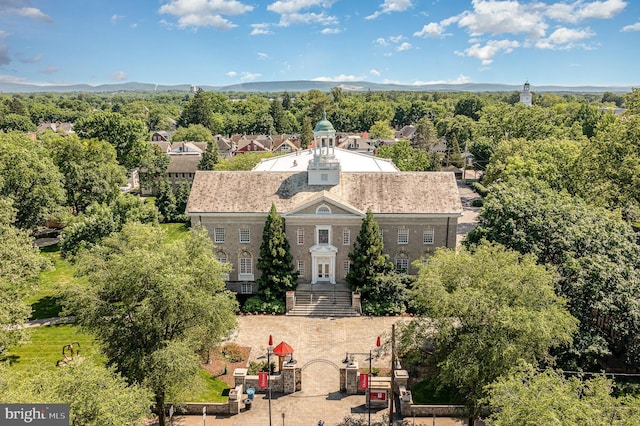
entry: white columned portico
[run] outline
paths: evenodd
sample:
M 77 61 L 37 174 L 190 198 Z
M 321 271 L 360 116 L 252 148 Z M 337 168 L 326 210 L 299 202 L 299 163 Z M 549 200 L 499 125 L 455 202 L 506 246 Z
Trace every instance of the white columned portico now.
M 315 245 L 310 248 L 312 263 L 312 277 L 311 284 L 325 282 L 333 284 L 336 284 L 335 275 L 336 254 L 338 250 L 335 246 L 327 244 L 320 245 Z

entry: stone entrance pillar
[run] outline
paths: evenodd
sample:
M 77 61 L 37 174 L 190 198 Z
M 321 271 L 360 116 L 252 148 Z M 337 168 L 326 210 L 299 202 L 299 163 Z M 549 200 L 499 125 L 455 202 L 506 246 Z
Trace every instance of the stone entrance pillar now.
M 340 390 L 347 393 L 349 395 L 358 394 L 358 365 L 357 361 L 352 363 L 348 364 L 344 367 L 340 368 Z

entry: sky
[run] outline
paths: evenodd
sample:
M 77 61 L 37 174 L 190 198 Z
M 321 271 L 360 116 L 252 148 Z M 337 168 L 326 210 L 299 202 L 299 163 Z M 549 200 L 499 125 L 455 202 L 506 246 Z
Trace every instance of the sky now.
M 97 84 L 131 82 L 223 86 L 245 82 L 305 80 L 410 84 L 447 83 L 491 83 L 576 86 L 581 85 L 640 86 L 640 0 L 540 0 L 536 1 L 514 0 L 214 0 L 0 0 L 0 81 L 39 84 Z

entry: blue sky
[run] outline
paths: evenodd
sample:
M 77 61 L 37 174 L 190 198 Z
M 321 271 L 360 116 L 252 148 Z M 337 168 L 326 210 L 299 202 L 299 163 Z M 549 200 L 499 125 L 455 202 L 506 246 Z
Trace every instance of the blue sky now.
M 132 81 L 162 84 L 228 85 L 242 82 L 298 80 L 361 81 L 408 84 L 477 82 L 519 84 L 527 80 L 534 85 L 640 85 L 640 0 L 540 0 L 536 1 L 454 0 L 45 0 L 0 0 L 0 81 L 45 84 L 97 84 Z

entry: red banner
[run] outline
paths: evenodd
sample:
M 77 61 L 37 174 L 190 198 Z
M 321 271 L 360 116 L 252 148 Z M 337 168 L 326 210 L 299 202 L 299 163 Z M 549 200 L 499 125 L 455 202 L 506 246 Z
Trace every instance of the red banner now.
M 261 388 L 268 388 L 268 373 L 266 372 L 259 372 L 258 375 L 258 387 Z
M 368 374 L 360 374 L 359 377 L 359 389 L 368 389 L 369 379 L 369 378 Z

